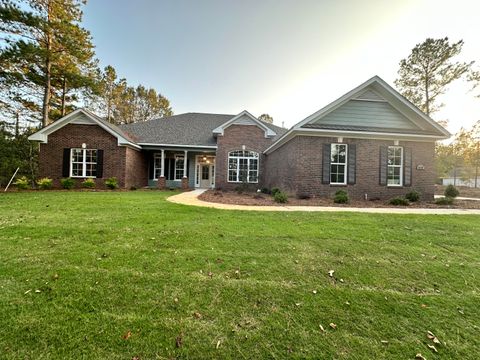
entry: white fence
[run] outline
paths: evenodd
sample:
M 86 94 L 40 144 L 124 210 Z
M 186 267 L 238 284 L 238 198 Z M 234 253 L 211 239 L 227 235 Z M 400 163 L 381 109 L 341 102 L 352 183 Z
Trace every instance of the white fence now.
M 451 185 L 460 186 L 471 187 L 475 187 L 475 180 L 474 178 L 465 180 L 465 179 L 458 178 L 454 179 L 453 177 L 449 178 L 443 178 L 442 181 L 442 185 Z M 480 177 L 478 177 L 477 180 L 477 187 L 480 187 Z

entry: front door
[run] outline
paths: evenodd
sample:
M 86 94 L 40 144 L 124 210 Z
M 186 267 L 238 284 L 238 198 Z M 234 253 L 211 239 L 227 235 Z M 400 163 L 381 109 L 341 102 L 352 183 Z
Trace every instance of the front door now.
M 209 164 L 201 164 L 200 167 L 200 187 L 203 188 L 207 188 L 211 187 L 211 175 L 212 177 L 211 170 L 211 165 Z

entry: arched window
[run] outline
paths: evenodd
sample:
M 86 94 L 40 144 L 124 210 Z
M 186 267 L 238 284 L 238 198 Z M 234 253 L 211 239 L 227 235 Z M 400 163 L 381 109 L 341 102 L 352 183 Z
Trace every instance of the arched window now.
M 258 183 L 259 155 L 257 152 L 242 150 L 238 150 L 229 152 L 228 157 L 228 182 L 237 182 Z

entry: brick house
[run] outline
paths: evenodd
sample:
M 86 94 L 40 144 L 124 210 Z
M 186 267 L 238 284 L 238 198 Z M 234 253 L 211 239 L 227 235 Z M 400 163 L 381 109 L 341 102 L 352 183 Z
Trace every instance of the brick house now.
M 189 113 L 137 123 L 116 126 L 84 109 L 79 109 L 30 136 L 30 140 L 40 142 L 40 177 L 51 177 L 58 187 L 62 178 L 70 177 L 77 180 L 78 184 L 86 178 L 97 178 L 97 186 L 103 186 L 104 179 L 115 176 L 122 188 L 145 187 L 217 188 L 232 190 L 241 184 L 247 184 L 253 189 L 277 186 L 293 194 L 307 194 L 311 196 L 330 196 L 341 187 L 354 199 L 373 198 L 385 199 L 404 194 L 412 189 L 419 191 L 427 199 L 433 199 L 435 174 L 434 169 L 434 142 L 451 136 L 448 132 L 418 109 L 380 78 L 375 76 L 327 106 L 298 123 L 289 130 L 261 121 L 246 111 L 236 115 Z

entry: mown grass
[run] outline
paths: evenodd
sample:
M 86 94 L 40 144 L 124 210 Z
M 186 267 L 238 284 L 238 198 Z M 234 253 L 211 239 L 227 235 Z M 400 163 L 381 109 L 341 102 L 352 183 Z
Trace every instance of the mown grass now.
M 0 195 L 0 357 L 8 359 L 53 359 L 74 358 L 97 359 L 258 359 L 262 358 L 369 359 L 413 359 L 419 352 L 428 359 L 478 359 L 480 351 L 480 216 L 387 215 L 348 213 L 279 213 L 235 212 L 183 206 L 165 202 L 168 192 L 45 192 Z M 441 342 L 435 354 L 428 346 L 427 330 L 433 332 Z M 330 322 L 337 325 L 336 331 L 329 327 Z

